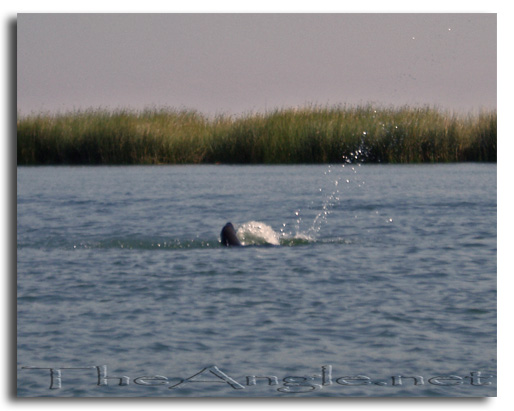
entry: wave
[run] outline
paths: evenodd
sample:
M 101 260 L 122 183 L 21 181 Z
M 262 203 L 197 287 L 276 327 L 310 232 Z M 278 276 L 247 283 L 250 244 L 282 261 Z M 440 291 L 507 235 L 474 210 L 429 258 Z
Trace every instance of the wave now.
M 116 249 L 139 250 L 172 250 L 218 248 L 224 248 L 219 238 L 214 237 L 210 238 L 174 239 L 125 236 L 121 237 L 101 238 L 78 240 L 72 240 L 61 237 L 56 237 L 39 242 L 25 241 L 18 242 L 18 249 L 28 248 L 45 249 L 60 249 L 75 250 L 94 249 L 103 250 Z M 292 247 L 319 244 L 348 244 L 353 242 L 343 238 L 315 238 L 312 234 L 299 232 L 294 234 L 290 233 L 277 232 L 270 226 L 262 222 L 250 221 L 236 226 L 236 234 L 244 246 L 251 247 Z

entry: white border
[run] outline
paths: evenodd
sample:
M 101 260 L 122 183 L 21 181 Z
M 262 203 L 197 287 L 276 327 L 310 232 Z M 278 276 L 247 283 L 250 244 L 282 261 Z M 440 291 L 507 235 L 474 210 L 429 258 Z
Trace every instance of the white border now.
M 4 61 L 2 68 L 2 117 L 0 123 L 4 125 L 2 145 L 0 150 L 2 207 L 0 246 L 2 253 L 4 289 L 5 294 L 9 292 L 7 276 L 14 274 L 8 271 L 6 246 L 15 239 L 8 236 L 9 219 L 7 203 L 12 201 L 9 182 L 15 177 L 9 167 L 17 160 L 9 160 L 6 145 L 7 138 L 16 138 L 11 134 L 14 129 L 9 123 L 10 105 L 14 102 L 9 99 L 9 64 L 8 23 L 20 12 L 240 12 L 467 12 L 498 13 L 498 97 L 499 125 L 498 172 L 498 277 L 499 291 L 498 317 L 503 327 L 499 327 L 499 354 L 498 399 L 475 400 L 463 399 L 441 400 L 391 399 L 349 400 L 345 399 L 293 400 L 179 400 L 175 399 L 109 400 L 14 400 L 8 390 L 7 378 L 16 378 L 10 358 L 14 353 L 8 351 L 9 346 L 3 338 L 2 360 L 4 380 L 2 403 L 3 409 L 37 407 L 49 408 L 88 407 L 107 409 L 153 407 L 165 409 L 204 408 L 225 410 L 243 406 L 247 409 L 259 409 L 263 406 L 284 409 L 309 409 L 313 406 L 322 406 L 323 410 L 336 409 L 409 409 L 413 407 L 452 409 L 494 408 L 507 404 L 510 389 L 508 379 L 512 357 L 506 329 L 511 327 L 509 319 L 512 308 L 509 292 L 512 282 L 509 277 L 512 273 L 509 256 L 513 254 L 509 242 L 513 227 L 512 222 L 513 209 L 509 197 L 512 190 L 512 141 L 514 137 L 511 124 L 512 78 L 513 69 L 510 57 L 513 21 L 509 1 L 435 1 L 419 3 L 411 1 L 351 1 L 294 1 L 264 0 L 252 2 L 232 1 L 167 1 L 147 0 L 130 4 L 125 1 L 91 0 L 86 2 L 21 0 L 14 2 L 6 2 L 2 5 L 3 29 L 2 54 Z M 9 333 L 7 318 L 15 313 L 8 312 L 12 304 L 7 305 L 8 298 L 4 294 L 4 306 L 6 313 L 3 317 L 4 335 Z M 13 340 L 14 336 L 8 335 L 9 340 Z

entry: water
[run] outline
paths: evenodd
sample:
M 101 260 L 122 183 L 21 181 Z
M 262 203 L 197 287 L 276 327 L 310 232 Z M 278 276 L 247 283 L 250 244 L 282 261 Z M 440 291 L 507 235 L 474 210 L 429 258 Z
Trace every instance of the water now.
M 18 236 L 17 240 L 18 296 L 18 396 L 445 396 L 496 396 L 496 165 L 477 164 L 405 166 L 348 164 L 344 165 L 284 166 L 18 167 Z M 248 247 L 228 248 L 219 245 L 220 229 L 230 220 Z

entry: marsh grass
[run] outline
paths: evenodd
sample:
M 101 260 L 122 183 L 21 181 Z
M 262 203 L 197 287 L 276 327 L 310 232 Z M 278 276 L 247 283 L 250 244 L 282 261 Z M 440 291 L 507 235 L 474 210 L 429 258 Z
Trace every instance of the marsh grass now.
M 496 111 L 484 112 L 477 115 L 458 115 L 426 107 L 416 108 L 408 107 L 375 109 L 371 106 L 336 107 L 309 107 L 298 109 L 282 109 L 264 114 L 255 113 L 237 117 L 229 116 L 208 117 L 193 110 L 153 109 L 139 112 L 125 111 L 88 110 L 55 115 L 35 115 L 19 117 L 17 121 L 17 160 L 19 165 L 54 164 L 186 164 L 209 163 L 252 164 L 336 163 L 358 155 L 361 160 L 371 162 L 404 163 L 476 161 L 496 162 Z

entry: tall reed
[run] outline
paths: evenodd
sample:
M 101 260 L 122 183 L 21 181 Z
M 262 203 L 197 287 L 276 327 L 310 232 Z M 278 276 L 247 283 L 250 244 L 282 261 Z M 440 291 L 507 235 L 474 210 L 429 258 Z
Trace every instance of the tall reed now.
M 346 106 L 318 107 L 314 106 L 296 109 L 282 109 L 267 113 L 256 113 L 236 117 L 230 116 L 209 117 L 192 110 L 154 109 L 139 112 L 127 111 L 86 110 L 56 115 L 42 115 L 20 116 L 17 121 L 17 159 L 19 165 L 54 164 L 159 164 L 210 163 L 271 164 L 340 162 L 359 153 L 360 159 L 370 162 L 405 163 L 479 161 L 496 162 L 496 110 L 464 116 L 425 107 L 374 108 L 370 106 Z

